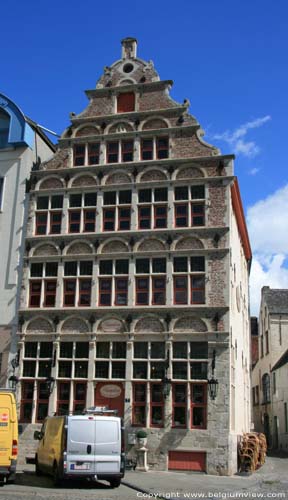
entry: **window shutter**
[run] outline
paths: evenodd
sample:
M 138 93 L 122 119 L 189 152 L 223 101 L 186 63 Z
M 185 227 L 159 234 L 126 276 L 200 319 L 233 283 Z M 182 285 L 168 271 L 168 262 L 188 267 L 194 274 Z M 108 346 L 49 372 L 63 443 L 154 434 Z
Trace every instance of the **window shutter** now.
M 135 110 L 135 94 L 132 92 L 128 92 L 130 93 L 125 93 L 119 94 L 117 101 L 117 113 L 130 112 Z

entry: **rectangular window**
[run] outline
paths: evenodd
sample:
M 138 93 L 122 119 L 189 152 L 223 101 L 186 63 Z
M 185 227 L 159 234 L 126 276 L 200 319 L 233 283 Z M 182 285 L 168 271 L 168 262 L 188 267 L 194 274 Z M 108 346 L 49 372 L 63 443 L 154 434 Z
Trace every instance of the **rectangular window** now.
M 76 233 L 80 232 L 81 215 L 81 211 L 79 210 L 69 210 L 69 233 Z
M 103 209 L 103 231 L 114 231 L 115 229 L 115 208 L 107 208 Z
M 82 414 L 83 410 L 84 410 L 86 405 L 86 401 L 87 383 L 75 382 L 74 385 L 74 393 L 73 412 L 76 414 Z
M 172 402 L 173 406 L 172 413 L 172 427 L 183 428 L 187 426 L 186 420 L 187 416 L 187 388 L 186 384 L 173 384 L 172 389 Z
M 165 138 L 157 138 L 156 141 L 156 155 L 157 159 L 163 159 L 168 158 L 169 154 L 169 142 L 167 137 L 163 137 Z
M 201 256 L 196 256 L 189 259 L 186 257 L 175 257 L 173 262 L 174 268 L 174 304 L 201 304 L 205 303 L 205 258 Z M 190 279 L 190 290 L 188 290 L 188 279 Z M 187 273 L 185 274 L 178 275 L 178 273 Z
M 99 265 L 99 272 L 100 276 L 107 275 L 113 277 L 101 277 L 99 280 L 99 305 L 106 306 L 116 305 L 121 306 L 127 305 L 128 301 L 128 278 L 124 275 L 128 275 L 129 267 L 129 261 L 126 259 L 116 259 L 115 261 L 111 260 L 100 260 Z
M 151 207 L 149 206 L 143 206 L 138 208 L 138 221 L 139 229 L 151 229 Z
M 141 160 L 153 160 L 153 139 L 142 139 L 141 144 Z
M 187 304 L 188 302 L 187 280 L 187 276 L 175 276 L 174 279 L 174 304 Z
M 122 113 L 131 112 L 135 111 L 135 96 L 134 92 L 127 92 L 125 93 L 120 93 L 117 97 L 117 113 Z
M 64 282 L 64 306 L 70 307 L 74 307 L 75 306 L 76 292 L 76 279 L 65 279 Z
M 174 201 L 175 199 L 174 208 L 174 220 L 175 227 L 181 227 L 200 226 L 205 225 L 205 205 L 204 201 L 194 201 L 197 200 L 205 200 L 205 188 L 203 184 L 199 186 L 191 186 L 190 191 L 187 186 L 179 186 L 175 187 L 174 192 Z M 191 211 L 189 214 L 189 205 L 191 205 Z
M 166 278 L 164 277 L 152 277 L 152 304 L 155 305 L 164 305 L 166 302 Z
M 47 225 L 48 213 L 46 212 L 37 212 L 36 215 L 36 225 L 35 234 L 38 235 L 45 235 L 47 231 Z
M 167 205 L 162 206 L 160 205 L 155 205 L 154 208 L 154 228 L 158 228 L 156 229 L 162 228 L 166 228 L 167 226 Z
M 60 234 L 61 232 L 61 228 L 62 212 L 56 212 L 52 211 L 54 212 L 50 212 L 50 234 Z
M 108 142 L 107 145 L 107 163 L 117 163 L 119 159 L 119 143 L 118 141 L 114 141 L 112 142 Z
M 167 215 L 168 207 L 167 203 L 168 197 L 168 193 L 167 188 L 156 188 L 152 190 L 150 189 L 145 189 L 139 190 L 138 195 L 138 229 L 151 229 L 151 227 L 158 228 L 167 228 Z
M 204 304 L 205 302 L 205 277 L 203 276 L 191 276 L 191 304 Z
M 149 303 L 149 278 L 139 277 L 140 278 L 136 278 L 136 305 L 148 305 Z
M 137 384 L 133 384 L 133 395 L 132 416 L 132 425 L 146 427 L 146 384 L 135 383 Z
M 128 302 L 128 279 L 126 278 L 116 278 L 115 281 L 115 305 L 125 306 Z
M 29 307 L 40 307 L 41 299 L 41 292 L 42 284 L 41 280 L 31 280 L 30 283 L 30 292 Z
M 36 211 L 35 216 L 35 235 L 43 235 L 47 234 L 47 230 L 51 234 L 57 234 L 61 233 L 62 211 L 63 203 L 63 195 L 54 195 L 50 196 L 39 196 L 37 199 Z
M 164 423 L 164 402 L 162 388 L 162 384 L 153 383 L 150 387 L 150 398 L 151 402 L 150 407 L 150 415 L 151 421 L 150 423 L 151 427 L 163 427 Z
M 84 210 L 84 232 L 94 232 L 95 230 L 96 215 L 96 211 L 94 210 Z
M 44 301 L 44 306 L 47 307 L 55 307 L 56 296 L 57 282 L 56 280 L 46 280 L 45 282 Z
M 92 287 L 91 279 L 80 279 L 79 282 L 79 306 L 86 307 L 90 306 L 91 304 L 91 285 Z
M 119 207 L 118 210 L 118 230 L 130 230 L 131 211 L 130 207 Z
M 58 385 L 57 407 L 57 415 L 67 415 L 69 412 L 70 391 L 70 382 L 59 382 Z
M 133 153 L 134 145 L 133 141 L 129 140 L 125 141 L 122 141 L 121 145 L 122 155 L 121 153 L 123 163 L 133 161 Z
M 99 305 L 102 306 L 111 306 L 112 296 L 112 278 L 102 278 L 100 279 L 99 280 Z
M 81 166 L 85 165 L 85 145 L 83 144 L 79 144 L 74 146 L 74 166 Z
M 98 143 L 91 143 L 89 144 L 88 145 L 88 164 L 90 165 L 94 165 L 99 164 L 100 154 L 100 144 Z
M 191 428 L 206 429 L 207 398 L 207 384 L 197 384 L 193 383 L 190 387 L 191 387 Z

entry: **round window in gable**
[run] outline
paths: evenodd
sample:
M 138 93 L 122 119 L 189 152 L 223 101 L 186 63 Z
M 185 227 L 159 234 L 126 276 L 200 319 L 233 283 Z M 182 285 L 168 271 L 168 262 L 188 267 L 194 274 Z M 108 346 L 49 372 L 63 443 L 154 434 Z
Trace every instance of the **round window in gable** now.
M 126 63 L 123 67 L 123 72 L 126 73 L 131 73 L 134 69 L 134 65 L 130 63 Z

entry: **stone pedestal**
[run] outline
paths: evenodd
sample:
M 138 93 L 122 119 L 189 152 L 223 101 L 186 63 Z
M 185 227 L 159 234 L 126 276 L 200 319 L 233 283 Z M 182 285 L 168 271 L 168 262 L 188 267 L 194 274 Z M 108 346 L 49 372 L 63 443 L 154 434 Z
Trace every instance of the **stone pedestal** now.
M 137 449 L 137 463 L 136 470 L 139 471 L 147 472 L 149 469 L 147 462 L 147 454 L 148 450 L 145 445 L 144 445 Z

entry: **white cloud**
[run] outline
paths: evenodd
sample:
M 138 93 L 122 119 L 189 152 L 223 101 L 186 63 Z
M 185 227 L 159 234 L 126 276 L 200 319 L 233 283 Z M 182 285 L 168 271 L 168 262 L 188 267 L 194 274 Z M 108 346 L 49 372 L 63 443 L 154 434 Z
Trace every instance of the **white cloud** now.
M 258 201 L 256 204 L 248 208 L 247 213 L 247 222 L 249 234 L 253 251 L 253 258 L 250 279 L 250 294 L 251 314 L 258 316 L 261 296 L 261 290 L 262 286 L 269 286 L 272 288 L 288 288 L 288 270 L 286 263 L 288 256 L 288 184 L 283 187 L 263 200 Z
M 248 173 L 249 173 L 249 175 L 255 176 L 260 170 L 260 168 L 255 167 L 251 169 L 250 169 Z
M 248 157 L 255 157 L 260 151 L 260 149 L 254 141 L 247 141 L 243 139 L 247 134 L 249 130 L 261 127 L 267 122 L 271 120 L 270 114 L 265 116 L 254 120 L 241 125 L 233 131 L 227 130 L 220 134 L 214 134 L 213 139 L 224 141 L 234 148 L 235 154 L 242 154 Z

